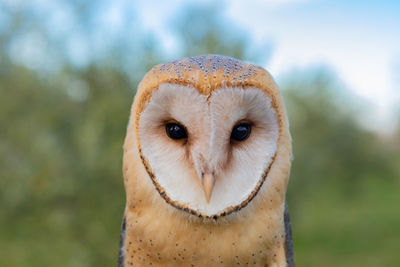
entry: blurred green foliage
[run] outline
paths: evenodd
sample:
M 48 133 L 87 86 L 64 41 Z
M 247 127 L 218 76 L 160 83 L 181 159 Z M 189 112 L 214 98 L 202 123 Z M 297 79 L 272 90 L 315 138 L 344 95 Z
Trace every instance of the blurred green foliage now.
M 28 8 L 6 9 L 2 14 L 10 20 L 9 27 L 0 32 L 0 190 L 0 266 L 115 266 L 117 261 L 119 234 L 125 199 L 121 172 L 122 146 L 131 103 L 140 78 L 151 66 L 169 59 L 158 47 L 156 38 L 140 32 L 117 41 L 116 46 L 104 51 L 103 57 L 94 57 L 87 65 L 77 66 L 68 60 L 61 42 L 47 40 L 61 67 L 51 69 L 32 68 L 17 61 L 10 54 L 10 48 L 17 37 L 23 36 L 32 30 L 46 36 L 41 18 Z M 391 136 L 367 131 L 358 124 L 356 110 L 352 108 L 352 100 L 341 87 L 333 73 L 323 68 L 288 73 L 280 83 L 289 113 L 295 155 L 288 194 L 292 223 L 297 266 L 400 266 L 400 214 L 396 205 L 400 202 L 399 130 Z M 182 38 L 181 56 L 209 53 L 218 53 L 246 60 L 261 61 L 269 57 L 270 51 L 258 51 L 259 55 L 248 52 L 248 41 L 239 29 L 221 21 L 215 8 L 191 6 L 186 8 L 172 26 Z M 90 32 L 87 21 L 92 16 L 87 6 L 65 1 L 75 12 L 77 23 Z

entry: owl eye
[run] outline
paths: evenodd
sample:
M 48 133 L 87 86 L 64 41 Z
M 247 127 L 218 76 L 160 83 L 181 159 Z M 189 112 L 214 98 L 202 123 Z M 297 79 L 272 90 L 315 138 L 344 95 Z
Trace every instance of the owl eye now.
M 231 139 L 235 140 L 236 141 L 242 141 L 246 140 L 249 136 L 251 132 L 251 125 L 248 123 L 240 123 L 233 128 L 231 135 Z
M 176 140 L 187 138 L 187 133 L 184 127 L 183 126 L 176 123 L 167 123 L 166 126 L 166 132 L 169 138 Z

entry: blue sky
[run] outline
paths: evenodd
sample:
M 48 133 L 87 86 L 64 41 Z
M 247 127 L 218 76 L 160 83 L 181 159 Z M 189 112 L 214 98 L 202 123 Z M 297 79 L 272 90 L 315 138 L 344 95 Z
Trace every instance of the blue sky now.
M 249 33 L 253 43 L 260 45 L 267 42 L 272 42 L 273 46 L 272 58 L 264 65 L 278 79 L 290 71 L 300 70 L 320 65 L 327 66 L 333 70 L 347 87 L 370 107 L 362 120 L 372 128 L 379 128 L 384 127 L 388 129 L 393 125 L 393 111 L 398 108 L 400 98 L 400 1 L 350 1 L 338 0 L 334 1 L 314 0 L 256 0 L 252 1 L 232 0 L 219 5 L 222 10 L 221 14 Z M 171 20 L 186 2 L 182 0 L 171 0 L 169 1 L 140 1 L 138 6 L 141 19 L 147 29 L 153 31 L 164 40 L 166 50 L 173 51 L 180 47 L 174 40 L 174 36 L 169 30 L 167 21 Z M 195 2 L 204 3 L 211 3 L 205 0 Z M 371 126 L 370 120 L 376 122 Z

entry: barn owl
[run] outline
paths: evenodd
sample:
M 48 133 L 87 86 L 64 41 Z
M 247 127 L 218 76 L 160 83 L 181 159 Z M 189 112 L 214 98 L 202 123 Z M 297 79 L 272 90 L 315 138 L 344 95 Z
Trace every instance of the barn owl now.
M 203 55 L 179 60 L 156 66 L 147 73 L 139 85 L 131 111 L 124 147 L 123 165 L 124 183 L 126 191 L 126 205 L 122 227 L 119 266 L 280 266 L 293 266 L 293 258 L 290 228 L 285 201 L 285 196 L 292 156 L 291 141 L 285 109 L 278 87 L 268 72 L 262 68 L 233 58 L 217 55 Z

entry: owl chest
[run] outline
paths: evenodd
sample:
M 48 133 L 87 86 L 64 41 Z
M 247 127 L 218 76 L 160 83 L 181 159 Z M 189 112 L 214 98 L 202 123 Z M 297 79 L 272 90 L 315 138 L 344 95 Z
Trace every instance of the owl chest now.
M 143 245 L 143 239 L 142 242 L 131 242 L 126 249 L 126 259 L 125 266 L 273 266 L 267 264 L 270 260 L 270 255 L 262 248 L 255 248 L 245 252 L 233 249 L 228 253 L 225 252 L 226 248 L 220 249 L 214 249 L 214 251 L 210 251 L 210 248 L 203 248 L 195 247 L 194 244 L 184 244 L 176 246 L 176 244 L 166 244 L 167 247 L 152 247 L 151 243 Z
M 279 242 L 268 240 L 264 237 L 266 233 L 258 233 L 256 237 L 254 229 L 247 231 L 233 228 L 231 233 L 217 230 L 213 226 L 203 227 L 198 227 L 189 225 L 177 227 L 166 226 L 164 229 L 161 225 L 153 226 L 141 227 L 145 225 L 140 225 L 140 220 L 135 219 L 127 223 L 125 246 L 125 267 L 132 266 L 285 266 L 283 265 L 277 265 L 280 256 L 279 247 Z

